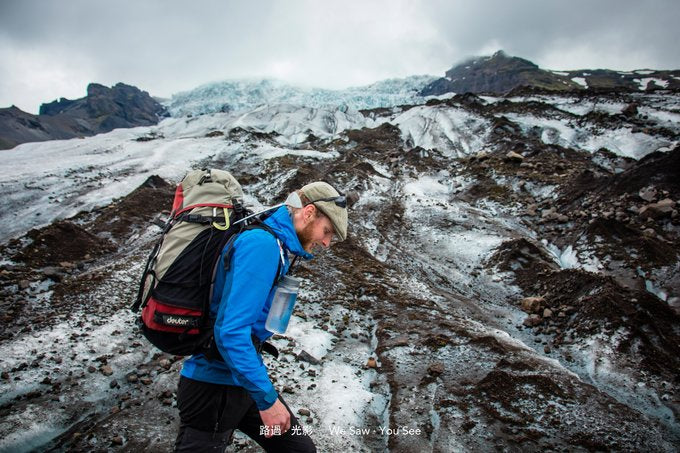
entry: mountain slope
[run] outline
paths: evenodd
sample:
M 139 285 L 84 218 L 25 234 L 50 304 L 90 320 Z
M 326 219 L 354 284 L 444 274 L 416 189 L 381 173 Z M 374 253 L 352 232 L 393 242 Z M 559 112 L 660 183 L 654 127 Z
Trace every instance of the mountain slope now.
M 110 131 L 116 128 L 125 128 L 156 124 L 164 113 L 164 108 L 146 93 L 135 87 L 120 83 L 110 88 L 97 84 L 90 84 L 87 89 L 87 97 L 75 100 L 62 99 L 41 105 L 39 115 L 33 115 L 22 111 L 15 106 L 0 110 L 0 149 L 9 149 L 21 143 L 89 136 Z
M 680 90 L 680 71 L 663 71 L 639 70 L 630 72 L 606 70 L 583 70 L 553 71 L 541 69 L 532 62 L 516 57 L 509 56 L 501 50 L 489 57 L 481 57 L 468 60 L 449 69 L 444 77 L 432 82 L 421 90 L 421 96 L 437 96 L 452 92 L 463 93 L 506 94 L 518 89 L 541 90 L 556 92 L 568 92 L 582 90 L 634 91 L 645 90 L 651 91 L 663 89 Z

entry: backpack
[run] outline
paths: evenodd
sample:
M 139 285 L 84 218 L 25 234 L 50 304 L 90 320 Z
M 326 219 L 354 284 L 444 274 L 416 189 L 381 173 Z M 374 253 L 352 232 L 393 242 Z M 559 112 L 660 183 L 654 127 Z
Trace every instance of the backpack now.
M 232 244 L 237 234 L 245 229 L 260 228 L 273 232 L 256 218 L 250 222 L 243 221 L 252 218 L 251 212 L 242 206 L 243 191 L 237 180 L 227 170 L 191 170 L 177 186 L 170 217 L 148 259 L 142 275 L 137 296 L 132 308 L 134 312 L 143 309 L 138 320 L 142 333 L 154 346 L 167 353 L 183 356 L 209 351 L 213 342 L 213 321 L 210 317 L 210 305 L 217 264 L 223 248 Z

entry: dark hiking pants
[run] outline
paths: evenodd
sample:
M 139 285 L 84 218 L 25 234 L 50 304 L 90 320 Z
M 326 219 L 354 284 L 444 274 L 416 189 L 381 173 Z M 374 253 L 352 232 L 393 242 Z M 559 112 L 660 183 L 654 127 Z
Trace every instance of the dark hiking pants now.
M 205 383 L 180 376 L 177 398 L 180 415 L 180 426 L 175 445 L 175 453 L 223 452 L 230 442 L 235 429 L 240 430 L 254 440 L 268 452 L 317 452 L 311 437 L 303 433 L 301 426 L 284 401 L 280 398 L 291 414 L 291 429 L 282 435 L 277 435 L 267 438 L 261 432 L 262 421 L 255 403 L 243 387 Z

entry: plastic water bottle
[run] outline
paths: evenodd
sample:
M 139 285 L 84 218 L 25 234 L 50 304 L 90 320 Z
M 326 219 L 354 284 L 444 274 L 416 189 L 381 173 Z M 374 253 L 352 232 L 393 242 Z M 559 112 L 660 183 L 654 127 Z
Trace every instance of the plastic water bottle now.
M 290 318 L 292 314 L 300 284 L 300 281 L 294 277 L 284 276 L 279 282 L 276 288 L 266 322 L 264 327 L 269 331 L 275 333 L 282 334 L 286 331 Z

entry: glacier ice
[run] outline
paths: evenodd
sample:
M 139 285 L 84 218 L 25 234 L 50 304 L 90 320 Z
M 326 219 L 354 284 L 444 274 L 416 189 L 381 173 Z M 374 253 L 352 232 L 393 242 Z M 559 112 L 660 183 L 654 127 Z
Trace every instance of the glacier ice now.
M 173 117 L 224 112 L 234 112 L 253 109 L 266 104 L 292 104 L 310 107 L 329 107 L 358 110 L 409 104 L 422 104 L 428 99 L 418 94 L 423 87 L 436 79 L 436 77 L 424 75 L 397 79 L 389 79 L 361 87 L 352 87 L 341 90 L 334 90 L 318 88 L 304 88 L 291 85 L 279 80 L 270 79 L 254 80 L 245 79 L 239 80 L 230 80 L 202 85 L 192 90 L 175 94 L 165 105 Z

